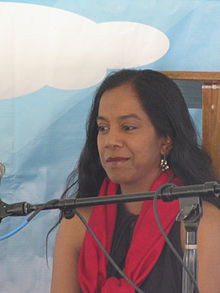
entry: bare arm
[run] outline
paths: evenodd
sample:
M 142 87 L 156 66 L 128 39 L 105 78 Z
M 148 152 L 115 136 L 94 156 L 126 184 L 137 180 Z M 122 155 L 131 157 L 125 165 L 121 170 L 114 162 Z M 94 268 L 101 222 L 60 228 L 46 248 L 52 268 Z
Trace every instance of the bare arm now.
M 220 225 L 220 210 L 214 206 L 208 203 L 204 203 L 203 208 L 204 214 L 201 221 L 198 232 L 198 249 L 199 271 L 198 280 L 200 288 L 200 293 L 219 293 L 220 287 Z
M 197 235 L 198 251 L 198 285 L 201 293 L 219 293 L 220 287 L 220 210 L 211 204 L 203 201 L 203 216 L 200 222 Z M 184 228 L 182 224 L 182 235 L 185 234 Z M 182 241 L 184 238 L 182 236 Z
M 63 219 L 61 223 L 57 234 L 54 254 L 53 265 L 52 280 L 51 289 L 51 293 L 80 293 L 80 289 L 78 281 L 78 276 L 77 268 L 79 252 L 84 238 L 86 229 L 85 228 L 77 216 L 69 220 Z M 80 211 L 87 220 L 92 210 L 88 208 Z

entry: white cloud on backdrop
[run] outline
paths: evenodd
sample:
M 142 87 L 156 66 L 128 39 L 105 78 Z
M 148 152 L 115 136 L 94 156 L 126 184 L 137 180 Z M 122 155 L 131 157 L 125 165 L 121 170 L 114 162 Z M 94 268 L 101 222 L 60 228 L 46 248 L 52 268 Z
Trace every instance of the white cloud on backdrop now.
M 0 99 L 15 97 L 31 93 L 41 88 L 46 85 L 56 88 L 63 89 L 76 89 L 85 88 L 95 84 L 103 78 L 107 69 L 127 68 L 141 66 L 154 62 L 163 56 L 167 51 L 169 47 L 169 41 L 164 33 L 153 27 L 144 24 L 131 22 L 116 22 L 96 23 L 89 19 L 68 11 L 44 6 L 30 4 L 16 3 L 9 3 L 0 2 L 0 76 L 1 82 L 0 95 Z

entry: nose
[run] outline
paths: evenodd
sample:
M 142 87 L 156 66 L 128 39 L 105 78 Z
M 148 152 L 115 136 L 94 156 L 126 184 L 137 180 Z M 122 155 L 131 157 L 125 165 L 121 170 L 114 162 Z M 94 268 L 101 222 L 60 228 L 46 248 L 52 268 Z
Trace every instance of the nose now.
M 108 133 L 105 134 L 105 147 L 108 148 L 118 148 L 123 146 L 123 139 L 121 134 L 118 130 L 114 128 L 110 128 L 108 132 Z

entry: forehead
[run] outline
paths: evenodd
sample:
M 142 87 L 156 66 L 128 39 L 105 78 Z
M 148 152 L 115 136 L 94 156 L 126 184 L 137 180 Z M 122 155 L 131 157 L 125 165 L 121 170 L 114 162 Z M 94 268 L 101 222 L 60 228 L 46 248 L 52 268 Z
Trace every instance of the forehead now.
M 125 84 L 120 86 L 119 86 L 110 90 L 105 91 L 102 96 L 100 101 L 99 108 L 99 115 L 104 115 L 109 113 L 122 114 L 128 114 L 132 113 L 141 114 L 146 114 L 140 103 L 138 96 L 136 92 L 130 84 Z

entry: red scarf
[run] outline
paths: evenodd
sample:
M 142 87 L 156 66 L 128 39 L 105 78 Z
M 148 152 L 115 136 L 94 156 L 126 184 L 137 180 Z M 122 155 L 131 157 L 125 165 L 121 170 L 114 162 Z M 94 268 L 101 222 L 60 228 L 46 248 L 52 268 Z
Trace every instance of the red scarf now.
M 132 240 L 126 258 L 124 272 L 137 286 L 140 286 L 155 265 L 164 247 L 165 241 L 156 223 L 153 208 L 153 200 L 147 200 L 144 203 L 134 229 Z M 86 235 L 80 253 L 78 271 L 79 282 L 83 293 L 110 293 L 114 292 L 121 293 L 134 293 L 135 291 L 131 285 L 123 278 L 119 279 L 113 277 L 106 279 L 106 270 L 108 261 L 88 231 L 86 231 Z M 94 207 L 89 220 L 89 224 L 102 244 L 110 254 L 112 240 L 117 213 L 117 204 L 111 204 Z M 167 235 L 171 229 L 174 223 L 179 210 L 179 201 L 165 202 L 157 200 L 157 210 L 163 227 Z M 173 177 L 171 171 L 166 171 L 154 182 L 149 191 L 155 191 L 162 185 L 166 183 L 173 182 L 177 185 L 181 184 L 178 178 L 170 180 L 170 177 Z M 103 182 L 100 191 L 99 196 L 112 195 L 116 194 L 118 186 L 106 178 Z

